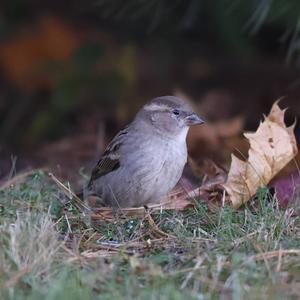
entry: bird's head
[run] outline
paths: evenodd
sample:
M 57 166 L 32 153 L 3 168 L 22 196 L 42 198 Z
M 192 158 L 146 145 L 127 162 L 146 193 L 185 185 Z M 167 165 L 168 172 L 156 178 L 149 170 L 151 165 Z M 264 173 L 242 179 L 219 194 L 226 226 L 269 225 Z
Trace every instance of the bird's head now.
M 204 123 L 203 119 L 196 113 L 194 111 L 188 103 L 178 97 L 172 96 L 165 96 L 161 97 L 155 98 L 144 105 L 138 113 L 136 118 L 142 118 L 151 126 L 157 131 L 163 135 L 176 138 L 179 135 L 183 135 L 187 133 L 189 127 L 195 125 L 199 125 Z

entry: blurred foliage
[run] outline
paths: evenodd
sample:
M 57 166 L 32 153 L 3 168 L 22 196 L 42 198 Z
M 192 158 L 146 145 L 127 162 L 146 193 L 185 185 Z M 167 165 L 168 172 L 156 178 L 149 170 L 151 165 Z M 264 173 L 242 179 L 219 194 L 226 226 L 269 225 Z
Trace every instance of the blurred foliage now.
M 51 92 L 49 104 L 37 115 L 30 127 L 29 131 L 34 140 L 42 138 L 45 133 L 49 136 L 60 132 L 60 129 L 66 118 L 72 117 L 72 113 L 84 109 L 93 103 L 104 106 L 110 105 L 124 93 L 126 93 L 126 78 L 123 78 L 121 73 L 116 69 L 112 68 L 106 72 L 100 72 L 95 67 L 95 63 L 105 56 L 104 50 L 100 44 L 90 43 L 86 43 L 77 49 L 69 60 L 64 63 L 48 64 L 48 72 L 53 75 L 54 81 L 53 89 Z
M 0 90 L 1 96 L 4 101 L 0 107 L 1 126 L 0 131 L 2 142 L 17 143 L 33 145 L 46 138 L 54 138 L 66 133 L 66 130 L 74 130 L 82 113 L 88 113 L 94 110 L 99 110 L 99 119 L 114 109 L 117 99 L 124 97 L 132 90 L 136 80 L 135 63 L 135 51 L 130 47 L 115 47 L 113 42 L 99 39 L 78 39 L 75 33 L 66 28 L 57 18 L 47 19 L 37 23 L 38 33 L 30 34 L 18 36 L 4 44 L 0 52 L 0 60 L 6 77 Z M 52 35 L 60 35 L 59 39 L 53 41 Z M 62 50 L 56 50 L 58 45 Z
M 161 84 L 167 86 L 168 75 L 175 73 L 178 78 L 185 75 L 175 71 L 180 57 L 185 60 L 191 53 L 204 61 L 207 57 L 211 59 L 233 57 L 243 60 L 250 57 L 254 59 L 266 55 L 270 57 L 278 57 L 289 62 L 298 62 L 298 55 L 300 47 L 300 2 L 296 0 L 287 1 L 279 0 L 222 0 L 216 1 L 194 0 L 187 1 L 179 0 L 172 1 L 152 0 L 99 0 L 63 2 L 58 0 L 37 1 L 3 0 L 0 4 L 0 111 L 0 134 L 2 143 L 35 145 L 46 138 L 54 138 L 75 130 L 81 113 L 98 112 L 100 118 L 112 111 L 122 112 L 127 109 L 129 99 L 139 99 L 138 88 L 151 90 L 151 76 L 158 80 L 165 79 Z M 152 51 L 152 62 L 141 63 L 139 54 Z M 147 79 L 142 73 L 152 73 Z M 49 16 L 61 16 L 56 18 L 49 20 Z M 142 81 L 142 88 L 138 86 L 138 80 Z M 149 66 L 158 69 L 148 71 Z M 109 37 L 101 35 L 104 31 Z M 151 55 L 143 57 L 146 61 Z M 106 107 L 101 114 L 100 108 Z
M 288 44 L 288 53 L 287 57 L 289 61 L 300 49 L 300 2 L 296 0 L 287 1 L 279 0 L 251 0 L 247 1 L 239 0 L 224 0 L 216 1 L 194 0 L 187 1 L 181 0 L 174 1 L 148 0 L 135 1 L 135 0 L 124 1 L 120 0 L 96 0 L 99 15 L 106 20 L 113 20 L 118 23 L 122 22 L 122 29 L 127 31 L 130 27 L 134 33 L 139 34 L 142 30 L 149 33 L 154 32 L 171 36 L 189 32 L 194 37 L 209 41 L 209 35 L 212 39 L 216 39 L 217 44 L 223 48 L 229 46 L 229 51 L 241 49 L 242 46 L 249 47 L 249 41 L 246 37 L 250 35 L 258 34 L 261 30 L 266 30 L 266 39 L 274 45 L 277 42 L 284 42 Z M 251 46 L 260 47 L 261 40 L 257 39 Z M 134 26 L 139 23 L 138 27 Z
M 169 1 L 165 0 L 91 0 L 84 2 L 78 0 L 63 3 L 58 0 L 40 2 L 35 0 L 22 1 L 18 0 L 2 0 L 0 6 L 2 10 L 2 15 L 0 19 L 0 31 L 10 33 L 10 29 L 35 16 L 48 12 L 55 12 L 77 20 L 107 28 L 123 38 L 146 39 L 152 34 L 159 35 L 170 40 L 187 33 L 190 38 L 204 41 L 208 43 L 216 44 L 221 47 L 233 51 L 241 48 L 245 50 L 250 44 L 254 47 L 260 47 L 261 42 L 265 39 L 273 45 L 283 42 L 287 45 L 289 59 L 299 51 L 300 43 L 299 31 L 300 17 L 300 2 L 296 0 L 285 1 L 281 0 L 221 0 L 217 1 L 197 0 L 186 1 L 182 0 Z M 255 40 L 246 38 L 265 31 L 262 37 Z

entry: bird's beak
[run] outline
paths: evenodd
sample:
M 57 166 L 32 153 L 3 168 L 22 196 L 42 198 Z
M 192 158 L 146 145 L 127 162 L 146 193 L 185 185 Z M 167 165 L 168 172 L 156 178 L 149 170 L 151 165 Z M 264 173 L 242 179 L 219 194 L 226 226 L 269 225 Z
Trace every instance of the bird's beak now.
M 186 125 L 189 126 L 195 125 L 199 125 L 204 123 L 204 121 L 200 116 L 195 113 L 190 113 L 192 114 L 187 115 L 184 119 Z

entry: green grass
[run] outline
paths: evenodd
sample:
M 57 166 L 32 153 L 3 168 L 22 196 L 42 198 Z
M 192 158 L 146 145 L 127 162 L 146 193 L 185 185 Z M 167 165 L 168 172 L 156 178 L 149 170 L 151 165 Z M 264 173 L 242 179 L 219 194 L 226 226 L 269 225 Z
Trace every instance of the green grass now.
M 227 206 L 214 213 L 210 212 L 204 202 L 196 201 L 196 208 L 181 212 L 167 211 L 153 213 L 152 218 L 164 234 L 157 233 L 145 217 L 125 218 L 117 218 L 111 222 L 90 220 L 89 215 L 81 212 L 71 203 L 57 186 L 49 180 L 43 172 L 39 171 L 29 176 L 22 182 L 0 190 L 0 299 L 180 299 L 300 299 L 300 217 L 296 209 L 279 210 L 275 197 L 265 188 L 258 191 L 255 201 L 256 205 L 236 211 Z

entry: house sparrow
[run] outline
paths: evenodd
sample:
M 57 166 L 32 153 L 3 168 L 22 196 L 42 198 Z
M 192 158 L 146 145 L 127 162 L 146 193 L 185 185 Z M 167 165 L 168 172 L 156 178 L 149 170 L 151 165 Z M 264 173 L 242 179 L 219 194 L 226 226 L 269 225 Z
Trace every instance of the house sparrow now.
M 183 169 L 187 161 L 187 152 L 186 137 L 190 126 L 205 123 L 192 109 L 188 104 L 178 97 L 170 96 L 164 96 L 153 99 L 140 109 L 131 123 L 117 134 L 107 147 L 105 151 L 93 171 L 87 189 L 88 195 L 94 194 L 99 197 L 105 206 L 118 207 L 136 207 L 143 206 L 153 203 L 158 203 L 161 197 L 166 195 L 176 184 L 182 175 Z

